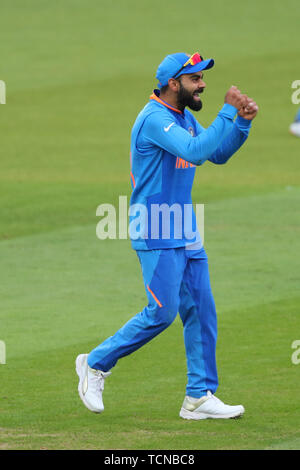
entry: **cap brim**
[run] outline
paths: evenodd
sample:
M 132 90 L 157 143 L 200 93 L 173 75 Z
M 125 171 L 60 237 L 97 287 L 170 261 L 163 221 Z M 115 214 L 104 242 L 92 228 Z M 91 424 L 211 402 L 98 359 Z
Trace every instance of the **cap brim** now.
M 214 59 L 206 59 L 208 60 L 204 60 L 194 65 L 189 65 L 183 69 L 179 76 L 183 74 L 189 74 L 200 71 L 209 69 L 213 67 L 214 65 Z

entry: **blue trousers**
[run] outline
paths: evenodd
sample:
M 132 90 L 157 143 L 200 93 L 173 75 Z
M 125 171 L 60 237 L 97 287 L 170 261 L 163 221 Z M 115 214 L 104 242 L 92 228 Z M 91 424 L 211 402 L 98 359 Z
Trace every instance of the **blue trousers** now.
M 183 325 L 183 331 L 187 362 L 187 381 L 186 394 L 199 399 L 209 390 L 214 394 L 218 386 L 218 381 L 216 361 L 217 319 L 215 305 L 210 284 L 207 256 L 204 248 L 197 250 L 188 250 L 184 248 L 141 251 L 137 252 L 141 265 L 145 287 L 149 303 L 141 312 L 137 314 L 112 336 L 107 339 L 93 350 L 88 356 L 88 363 L 90 367 L 104 371 L 110 370 L 120 358 L 130 354 L 142 346 L 168 327 L 174 320 L 179 312 Z

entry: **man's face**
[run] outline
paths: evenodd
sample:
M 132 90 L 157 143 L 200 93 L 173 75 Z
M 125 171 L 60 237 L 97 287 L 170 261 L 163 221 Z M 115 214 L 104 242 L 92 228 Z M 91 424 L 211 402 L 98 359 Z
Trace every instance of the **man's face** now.
M 183 109 L 187 106 L 192 110 L 197 111 L 201 110 L 202 106 L 202 102 L 200 98 L 199 94 L 203 92 L 206 85 L 203 79 L 203 72 L 197 72 L 193 74 L 185 74 L 180 76 L 179 80 L 180 87 L 178 93 L 177 99 L 179 108 Z

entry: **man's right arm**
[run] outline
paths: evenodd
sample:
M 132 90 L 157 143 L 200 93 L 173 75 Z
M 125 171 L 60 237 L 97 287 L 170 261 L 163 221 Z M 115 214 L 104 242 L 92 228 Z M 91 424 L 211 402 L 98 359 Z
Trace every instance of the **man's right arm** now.
M 225 96 L 225 103 L 217 117 L 208 128 L 195 137 L 191 136 L 187 130 L 178 125 L 170 113 L 166 110 L 161 110 L 153 113 L 146 118 L 138 143 L 140 144 L 143 151 L 151 150 L 151 144 L 161 148 L 176 156 L 178 156 L 196 165 L 201 165 L 212 156 L 220 144 L 233 128 L 233 120 L 238 110 L 241 109 L 247 100 L 246 95 L 242 95 L 238 87 L 232 86 L 227 92 Z
M 140 137 L 138 140 L 138 145 L 145 149 L 149 146 L 154 145 L 159 147 L 167 151 L 175 156 L 179 156 L 185 160 L 197 165 L 202 165 L 216 150 L 222 141 L 229 133 L 232 129 L 233 124 L 233 120 L 237 112 L 235 107 L 227 103 L 225 103 L 212 124 L 199 135 L 194 137 L 185 129 L 178 125 L 169 112 L 165 110 L 154 112 L 147 117 L 144 123 Z

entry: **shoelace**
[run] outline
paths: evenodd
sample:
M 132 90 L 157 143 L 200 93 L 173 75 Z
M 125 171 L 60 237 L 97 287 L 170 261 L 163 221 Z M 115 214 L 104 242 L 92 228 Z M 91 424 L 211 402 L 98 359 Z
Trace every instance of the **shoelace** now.
M 100 370 L 90 369 L 91 372 L 94 377 L 95 375 L 95 377 L 97 381 L 97 385 L 96 385 L 99 390 L 102 391 L 104 390 L 104 384 L 105 378 L 109 376 L 112 373 L 110 372 L 106 372 L 106 373 Z
M 209 391 L 208 390 L 207 395 L 210 397 L 208 398 L 213 398 L 216 402 L 220 403 L 224 403 L 214 395 Z

